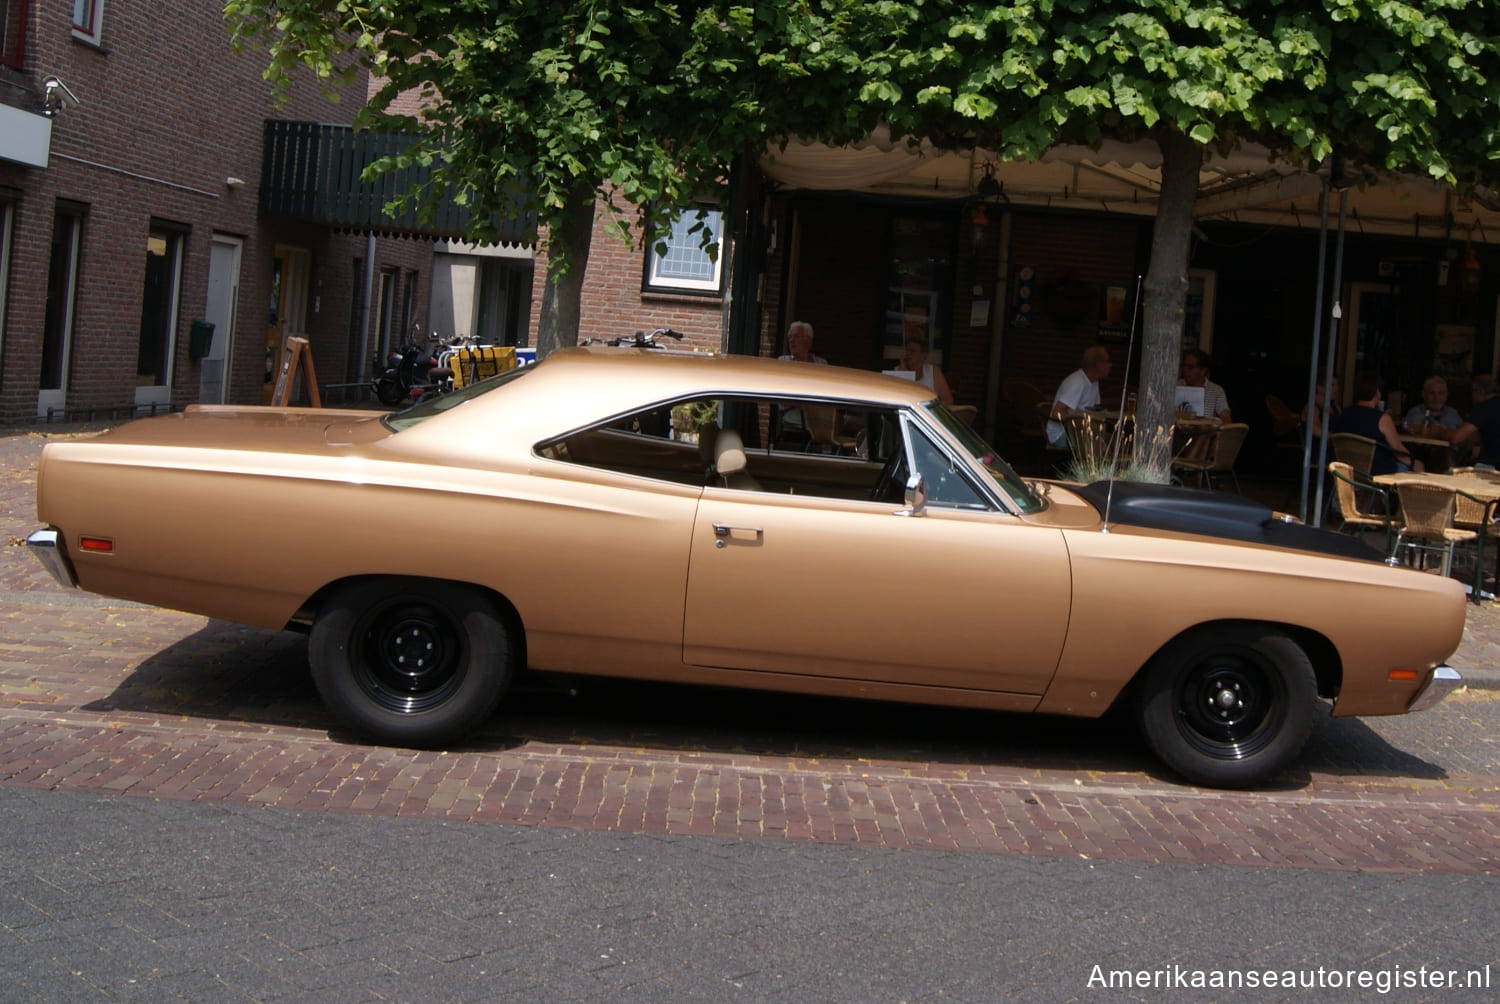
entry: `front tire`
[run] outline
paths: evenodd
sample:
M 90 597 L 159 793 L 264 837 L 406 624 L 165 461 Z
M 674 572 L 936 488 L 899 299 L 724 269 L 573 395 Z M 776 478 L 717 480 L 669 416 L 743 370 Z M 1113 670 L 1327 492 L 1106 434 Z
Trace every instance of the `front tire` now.
M 1310 732 L 1317 695 L 1316 677 L 1306 653 L 1288 636 L 1272 627 L 1245 624 L 1199 629 L 1173 642 L 1154 659 L 1147 672 L 1138 709 L 1141 725 L 1152 748 L 1167 765 L 1194 783 L 1215 787 L 1242 788 L 1259 783 L 1289 764 L 1300 753 Z
M 351 583 L 335 590 L 323 605 L 309 636 L 309 658 L 314 682 L 326 705 L 343 723 L 359 733 L 385 743 L 422 748 L 446 745 L 464 737 L 492 714 L 507 689 L 513 671 L 508 624 L 492 600 L 472 588 L 438 580 L 410 578 L 380 578 Z

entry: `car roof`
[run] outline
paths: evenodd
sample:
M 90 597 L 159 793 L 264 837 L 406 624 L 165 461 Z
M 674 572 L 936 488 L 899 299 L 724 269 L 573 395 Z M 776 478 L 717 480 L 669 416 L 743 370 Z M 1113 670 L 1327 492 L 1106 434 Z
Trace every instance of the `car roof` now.
M 910 381 L 863 370 L 758 357 L 649 349 L 590 346 L 557 350 L 515 380 L 404 430 L 394 438 L 417 452 L 454 456 L 466 450 L 493 449 L 483 444 L 503 428 L 508 447 L 530 449 L 530 445 L 652 404 L 697 396 L 773 396 L 855 402 L 896 407 L 919 405 L 934 398 L 933 390 Z
M 933 390 L 912 381 L 884 376 L 878 372 L 831 365 L 799 363 L 757 356 L 598 346 L 562 349 L 546 357 L 557 376 L 570 380 L 628 381 L 638 393 L 648 390 L 642 383 L 654 383 L 662 390 L 656 397 L 676 397 L 701 390 L 728 393 L 769 394 L 847 399 L 891 405 L 910 405 L 933 399 Z M 641 400 L 648 400 L 651 395 L 642 393 Z

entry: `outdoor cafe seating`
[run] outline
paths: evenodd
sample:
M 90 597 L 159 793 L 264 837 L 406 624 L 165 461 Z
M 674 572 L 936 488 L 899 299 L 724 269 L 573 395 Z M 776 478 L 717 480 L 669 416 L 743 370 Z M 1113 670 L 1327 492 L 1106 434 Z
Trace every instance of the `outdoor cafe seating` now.
M 1213 476 L 1227 474 L 1233 479 L 1236 492 L 1241 492 L 1235 464 L 1250 428 L 1247 423 L 1228 423 L 1217 426 L 1217 433 L 1208 446 L 1206 455 L 1199 457 L 1189 455 L 1186 449 L 1180 451 L 1171 464 L 1174 474 L 1195 475 L 1209 489 L 1213 489 Z
M 1375 483 L 1356 471 L 1347 462 L 1331 461 L 1327 466 L 1333 485 L 1333 497 L 1342 532 L 1360 534 L 1369 531 L 1380 531 L 1386 535 L 1384 550 L 1389 556 L 1393 551 L 1395 530 L 1399 519 L 1399 513 L 1390 490 Z
M 1397 492 L 1401 510 L 1397 541 L 1392 549 L 1391 560 L 1438 551 L 1442 551 L 1444 574 L 1451 570 L 1454 551 L 1459 544 L 1475 544 L 1474 572 L 1470 597 L 1477 603 L 1483 596 L 1486 547 L 1500 528 L 1495 518 L 1500 502 L 1500 475 L 1490 471 L 1462 468 L 1445 475 L 1407 472 L 1379 476 L 1373 479 L 1377 484 L 1392 488 Z
M 1454 550 L 1457 544 L 1477 541 L 1479 535 L 1477 531 L 1455 526 L 1456 492 L 1450 487 L 1426 481 L 1408 480 L 1396 483 L 1396 492 L 1400 503 L 1401 515 L 1391 556 L 1392 562 L 1400 561 L 1404 551 L 1409 558 L 1414 550 L 1425 566 L 1425 553 L 1438 553 L 1442 555 L 1441 574 L 1446 577 L 1451 572 Z

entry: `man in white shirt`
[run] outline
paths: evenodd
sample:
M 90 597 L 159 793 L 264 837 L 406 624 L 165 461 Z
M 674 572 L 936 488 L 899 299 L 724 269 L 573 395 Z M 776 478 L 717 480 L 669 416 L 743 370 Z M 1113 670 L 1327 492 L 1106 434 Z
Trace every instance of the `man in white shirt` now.
M 1081 368 L 1065 378 L 1059 386 L 1053 401 L 1047 425 L 1047 437 L 1050 444 L 1064 449 L 1068 446 L 1065 428 L 1060 420 L 1069 414 L 1098 408 L 1101 401 L 1098 382 L 1111 371 L 1112 366 L 1107 347 L 1095 344 L 1084 351 Z

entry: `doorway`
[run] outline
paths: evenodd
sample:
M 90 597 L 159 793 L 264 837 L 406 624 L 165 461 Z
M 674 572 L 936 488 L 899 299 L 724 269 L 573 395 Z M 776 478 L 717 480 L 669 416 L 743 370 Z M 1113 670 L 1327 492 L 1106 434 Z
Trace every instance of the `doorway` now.
M 214 325 L 208 354 L 200 360 L 200 380 L 198 400 L 204 403 L 225 404 L 229 398 L 229 360 L 233 358 L 234 325 L 237 309 L 243 240 L 217 233 L 212 238 L 205 319 Z
M 278 365 L 284 335 L 306 335 L 306 312 L 310 254 L 304 249 L 278 245 L 274 248 L 270 280 L 269 315 L 266 333 L 265 371 L 263 389 L 263 401 L 270 402 L 273 393 L 275 373 Z
M 1372 370 L 1381 374 L 1388 386 L 1400 336 L 1399 323 L 1400 288 L 1391 283 L 1369 282 L 1352 282 L 1347 286 L 1348 293 L 1344 303 L 1344 318 L 1339 334 L 1339 350 L 1336 373 L 1343 398 L 1351 396 L 1355 375 Z M 1349 400 L 1341 400 L 1340 405 L 1350 404 Z

